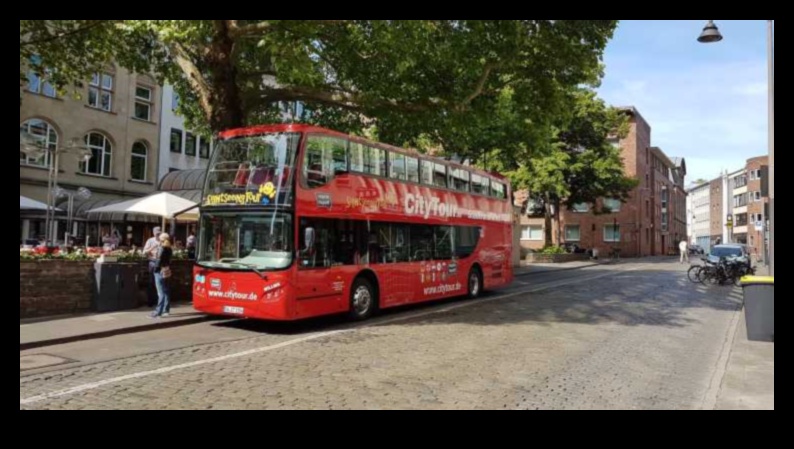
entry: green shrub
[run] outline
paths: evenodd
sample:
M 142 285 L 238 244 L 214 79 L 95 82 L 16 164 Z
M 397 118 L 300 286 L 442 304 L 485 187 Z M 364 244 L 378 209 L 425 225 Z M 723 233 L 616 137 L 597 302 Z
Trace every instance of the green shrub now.
M 563 247 L 557 246 L 556 246 L 548 246 L 543 248 L 540 252 L 540 254 L 564 254 L 568 252 Z

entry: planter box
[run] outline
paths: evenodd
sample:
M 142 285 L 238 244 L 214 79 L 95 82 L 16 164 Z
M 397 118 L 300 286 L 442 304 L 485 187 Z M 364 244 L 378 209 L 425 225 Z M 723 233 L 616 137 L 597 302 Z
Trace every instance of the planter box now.
M 588 260 L 589 256 L 585 253 L 559 254 L 551 254 L 529 253 L 526 259 L 528 263 L 560 263 L 584 260 Z
M 20 318 L 26 318 L 97 311 L 121 310 L 145 306 L 147 302 L 147 288 L 151 281 L 146 261 L 96 264 L 92 261 L 40 260 L 20 260 Z M 193 262 L 186 260 L 173 260 L 172 265 L 173 276 L 169 280 L 172 303 L 192 301 L 192 272 Z

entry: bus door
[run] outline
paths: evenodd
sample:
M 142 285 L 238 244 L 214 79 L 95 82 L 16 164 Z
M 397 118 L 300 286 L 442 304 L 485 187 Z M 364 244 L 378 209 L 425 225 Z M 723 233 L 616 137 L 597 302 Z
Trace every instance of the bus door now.
M 319 310 L 330 311 L 340 311 L 344 309 L 346 302 L 343 297 L 344 287 L 344 282 L 341 276 L 341 270 L 334 268 L 332 247 L 333 237 L 333 230 L 330 225 L 330 220 L 307 218 L 301 218 L 298 225 L 299 238 L 299 247 L 297 253 L 298 268 L 297 273 L 297 294 L 299 314 L 301 309 L 311 308 L 315 313 Z

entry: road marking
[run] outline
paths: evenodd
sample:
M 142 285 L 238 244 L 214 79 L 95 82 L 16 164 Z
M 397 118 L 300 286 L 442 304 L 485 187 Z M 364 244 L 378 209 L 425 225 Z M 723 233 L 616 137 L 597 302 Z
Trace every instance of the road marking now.
M 439 309 L 401 316 L 381 321 L 374 320 L 371 322 L 348 329 L 329 331 L 313 334 L 276 344 L 222 356 L 129 374 L 52 392 L 26 398 L 20 400 L 20 405 L 26 405 L 42 401 L 98 388 L 123 381 L 145 377 L 232 359 L 273 350 L 316 339 L 353 331 L 368 327 L 413 319 L 421 317 L 508 298 L 523 294 L 532 293 L 552 288 L 591 280 L 624 272 L 640 269 L 636 267 L 587 277 L 547 283 L 534 288 L 444 307 Z

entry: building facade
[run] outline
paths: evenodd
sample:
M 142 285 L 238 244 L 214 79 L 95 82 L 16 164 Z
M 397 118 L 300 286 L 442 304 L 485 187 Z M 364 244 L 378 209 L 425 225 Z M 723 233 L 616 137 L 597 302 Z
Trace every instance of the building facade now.
M 709 218 L 710 246 L 723 242 L 725 230 L 724 223 L 725 212 L 724 209 L 725 187 L 727 183 L 726 173 L 709 182 Z
M 686 199 L 687 203 L 687 212 L 689 237 L 688 241 L 692 244 L 698 245 L 708 253 L 712 242 L 711 221 L 711 182 L 705 182 L 691 187 L 690 188 Z
M 195 169 L 206 169 L 213 146 L 212 138 L 201 135 L 185 128 L 185 119 L 176 113 L 180 99 L 171 85 L 166 84 L 162 88 L 162 105 L 160 117 L 159 144 L 160 142 L 159 165 L 157 180 L 162 180 L 167 174 L 178 170 Z
M 50 168 L 55 162 L 54 152 L 58 150 L 57 182 L 61 195 L 52 202 L 60 209 L 54 225 L 56 241 L 63 239 L 65 232 L 82 239 L 89 235 L 89 242 L 95 245 L 101 236 L 115 231 L 124 237 L 141 231 L 125 225 L 125 229 L 115 229 L 108 224 L 76 216 L 71 229 L 66 229 L 69 198 L 81 187 L 88 188 L 93 203 L 119 201 L 147 195 L 154 192 L 158 178 L 161 90 L 153 78 L 110 65 L 79 87 L 80 99 L 70 95 L 59 95 L 51 85 L 31 72 L 25 85 L 21 86 L 20 131 L 37 136 L 47 150 L 45 156 L 36 159 L 20 151 L 20 195 L 47 203 Z M 20 210 L 20 241 L 42 240 L 45 234 L 44 211 L 26 211 Z M 80 151 L 90 153 L 90 159 L 83 161 L 76 159 Z
M 680 239 L 686 238 L 686 192 L 684 188 L 686 165 L 683 158 L 669 158 L 661 149 L 651 146 L 651 128 L 634 106 L 620 109 L 629 116 L 630 129 L 626 137 L 612 144 L 620 147 L 626 175 L 640 181 L 625 203 L 609 198 L 598 199 L 597 204 L 580 204 L 569 210 L 560 211 L 559 232 L 552 232 L 553 244 L 576 244 L 581 248 L 598 250 L 600 254 L 606 255 L 616 251 L 625 256 L 638 256 L 661 255 L 675 252 Z M 531 200 L 520 220 L 521 232 L 520 245 L 522 252 L 541 249 L 544 244 L 544 218 L 541 211 L 533 207 Z M 530 193 L 518 191 L 515 200 L 517 205 L 523 204 L 523 199 L 532 197 Z M 594 214 L 594 210 L 603 210 L 605 205 L 609 213 Z
M 744 167 L 727 175 L 727 188 L 728 196 L 726 200 L 728 207 L 725 214 L 726 220 L 727 236 L 723 241 L 727 243 L 736 243 L 747 244 L 747 205 L 748 196 L 747 185 L 747 174 Z
M 768 201 L 769 173 L 768 156 L 760 156 L 748 159 L 746 164 L 748 201 L 747 208 L 748 221 L 747 228 L 747 241 L 748 249 L 758 262 L 767 260 L 767 240 L 766 233 L 768 225 L 767 219 L 768 215 Z

